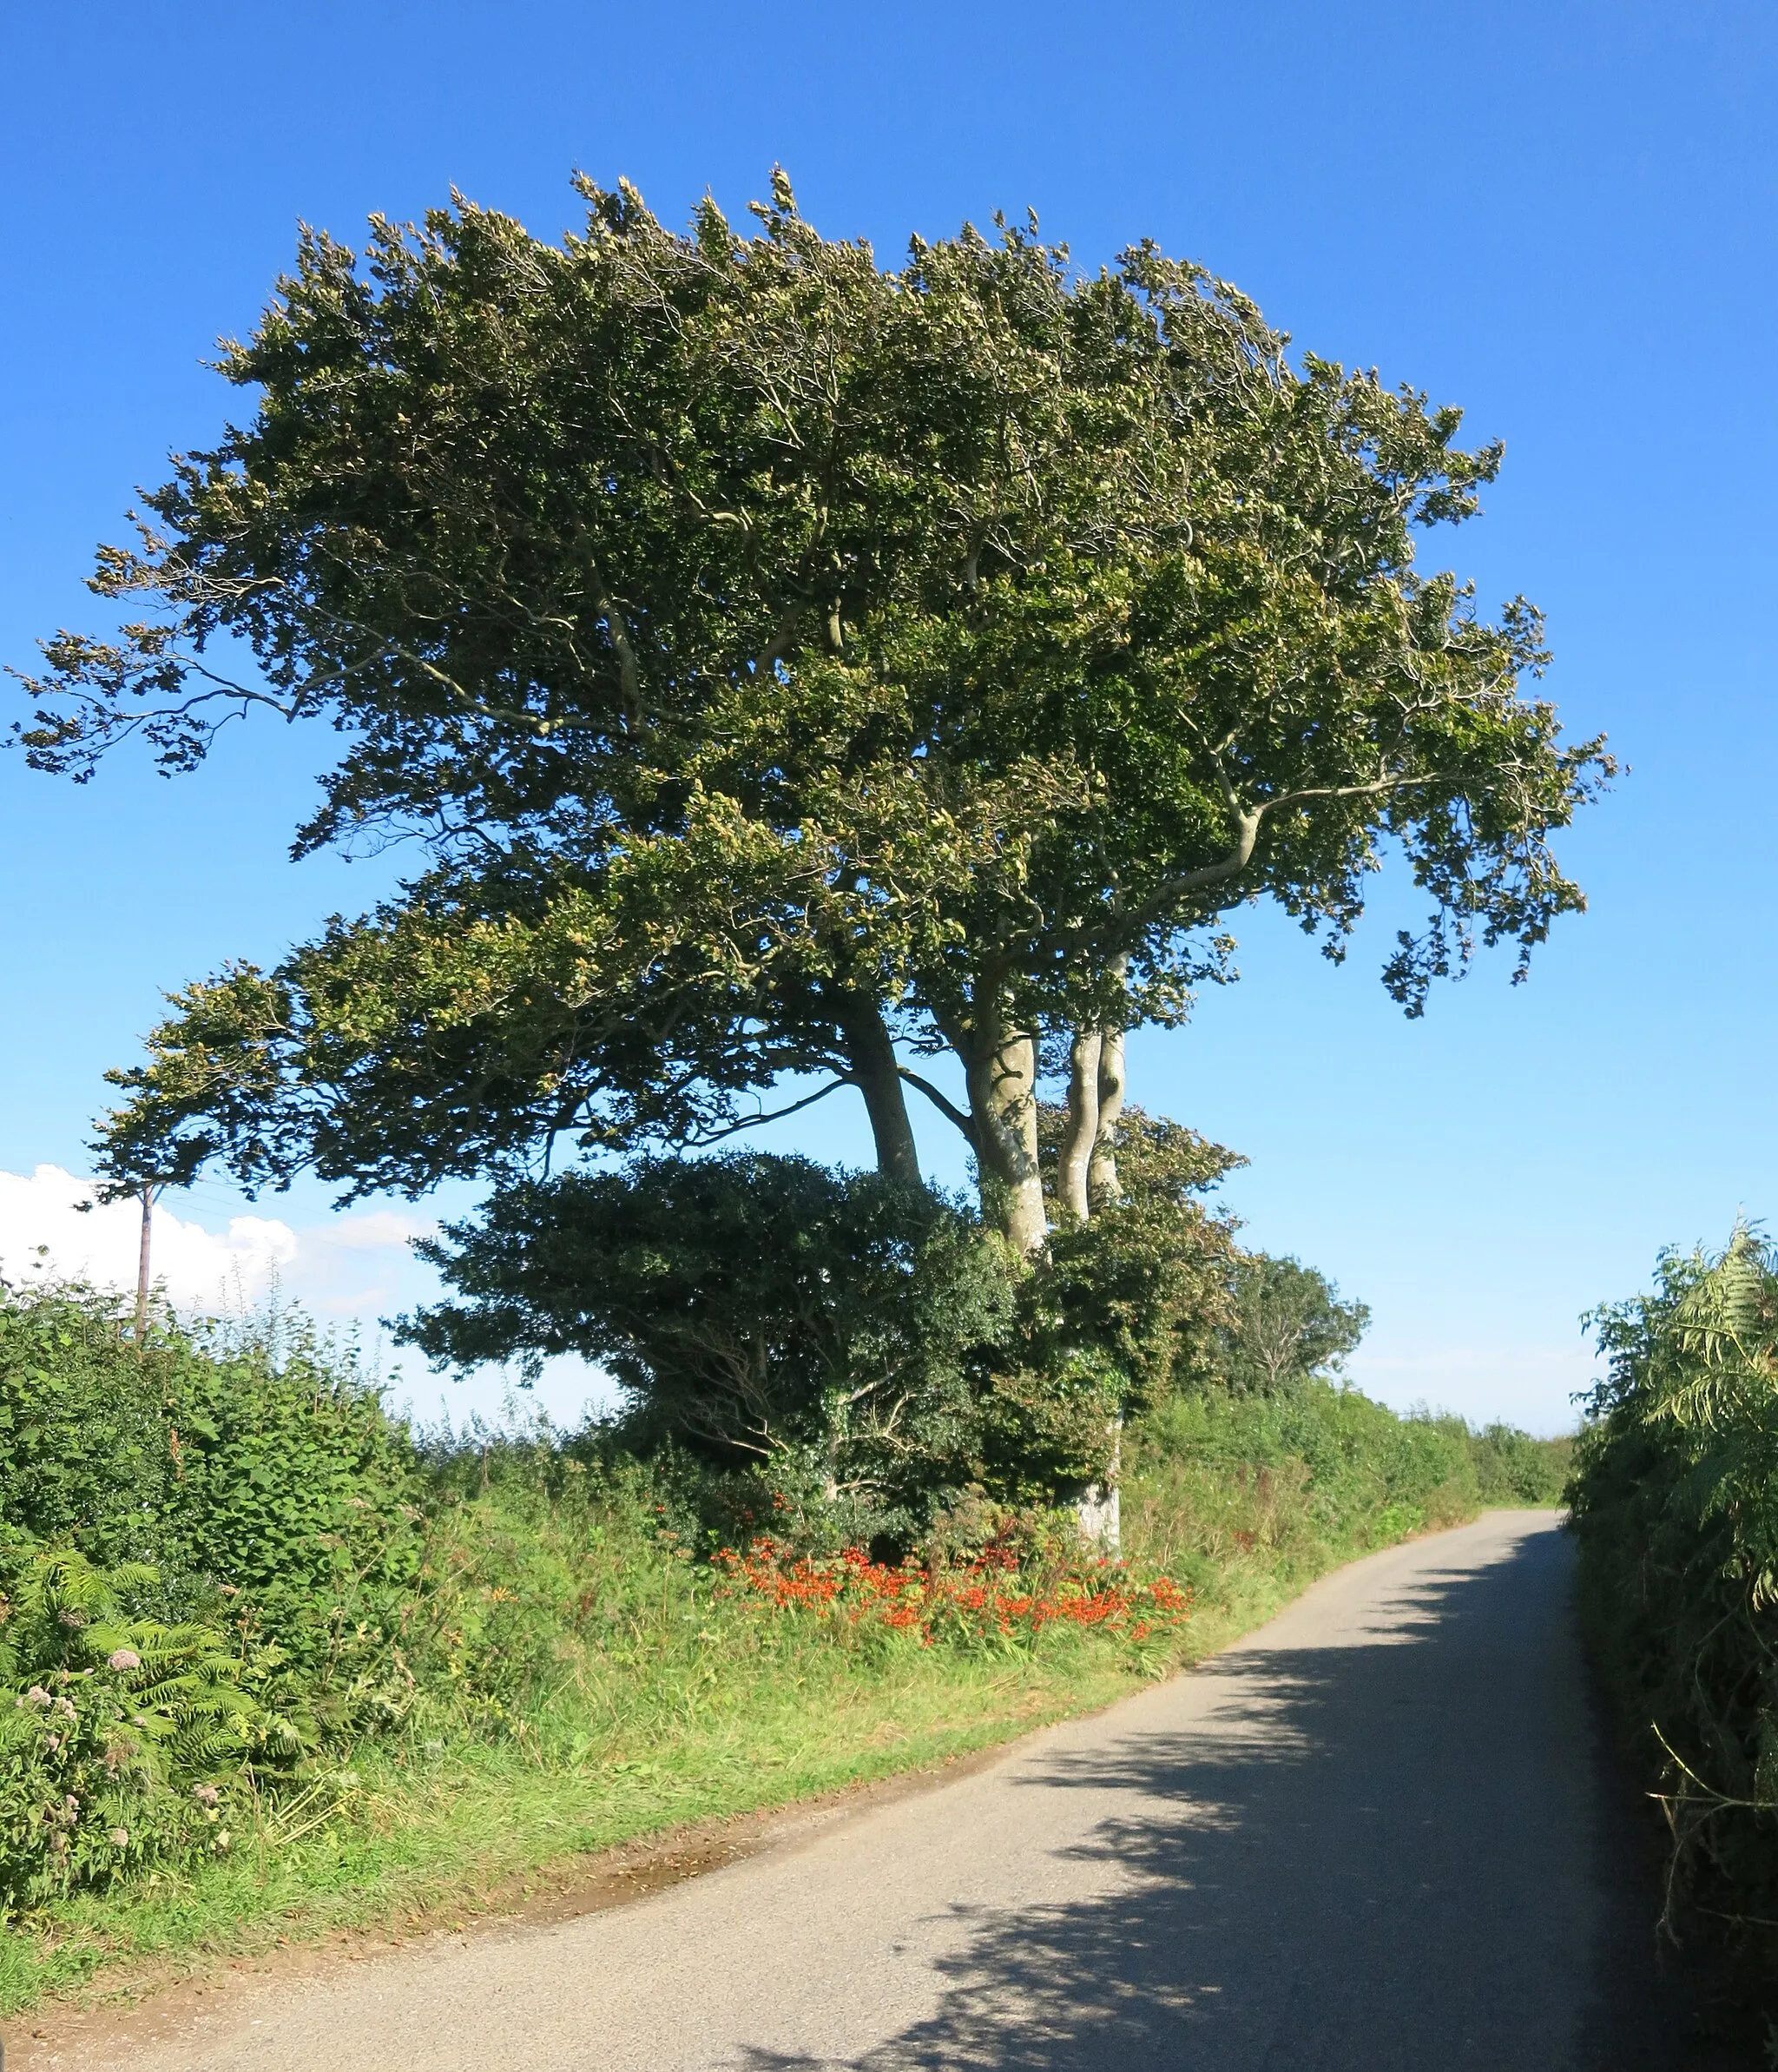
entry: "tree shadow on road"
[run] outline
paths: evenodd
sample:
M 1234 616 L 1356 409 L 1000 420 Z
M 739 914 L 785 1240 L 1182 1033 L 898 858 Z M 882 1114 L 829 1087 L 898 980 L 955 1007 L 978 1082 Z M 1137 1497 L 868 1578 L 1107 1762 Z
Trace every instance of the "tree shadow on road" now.
M 1214 1715 L 1189 1731 L 1135 1732 L 1090 1750 L 1040 1749 L 1016 1778 L 1022 1792 L 1109 1793 L 1108 1812 L 1070 1854 L 1100 1866 L 1095 1897 L 967 1917 L 964 1948 L 936 1961 L 944 1990 L 932 2014 L 851 2062 L 860 2072 L 974 2067 L 1002 2072 L 1391 2072 L 1472 2066 L 1494 2072 L 1635 2064 L 1600 1997 L 1607 1924 L 1596 1893 L 1599 1820 L 1592 1719 L 1570 1615 L 1570 1547 L 1561 1536 L 1531 1534 L 1490 1567 L 1420 1574 L 1386 1620 L 1341 1646 L 1235 1649 L 1194 1673 L 1215 1686 Z M 785 2072 L 829 2062 L 754 2049 L 741 2061 L 751 2072 Z

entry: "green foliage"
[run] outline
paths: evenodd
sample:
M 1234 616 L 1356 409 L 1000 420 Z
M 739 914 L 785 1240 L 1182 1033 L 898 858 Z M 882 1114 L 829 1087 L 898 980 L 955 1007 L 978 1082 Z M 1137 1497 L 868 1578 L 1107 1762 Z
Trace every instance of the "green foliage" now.
M 1041 1372 L 1064 1369 L 1071 1361 L 1096 1361 L 1108 1376 L 1110 1415 L 1133 1413 L 1162 1402 L 1174 1390 L 1203 1384 L 1216 1370 L 1219 1330 L 1227 1320 L 1228 1282 L 1238 1261 L 1229 1218 L 1207 1211 L 1197 1198 L 1245 1160 L 1182 1125 L 1130 1106 L 1124 1111 L 1113 1136 L 1121 1198 L 1101 1204 L 1084 1223 L 1064 1216 L 1055 1224 L 1024 1292 L 1023 1317 L 1029 1359 Z M 1039 1112 L 1040 1157 L 1052 1195 L 1064 1111 L 1046 1105 Z
M 1574 1442 L 1570 1438 L 1538 1439 L 1498 1421 L 1472 1435 L 1470 1445 L 1480 1502 L 1489 1506 L 1549 1506 L 1562 1502 L 1571 1473 Z
M 123 1336 L 116 1300 L 76 1286 L 11 1290 L 0 1290 L 0 1544 L 66 1543 L 101 1567 L 143 1560 L 155 1567 L 160 1607 L 171 1613 L 211 1608 L 215 1587 L 247 1594 L 258 1633 L 308 1670 L 326 1666 L 346 1684 L 365 1628 L 379 1627 L 414 1567 L 412 1449 L 348 1350 L 326 1345 L 300 1315 L 197 1335 L 161 1329 L 139 1349 Z
M 804 1158 L 738 1154 L 701 1161 L 643 1160 L 622 1173 L 574 1172 L 497 1192 L 477 1217 L 423 1248 L 464 1300 L 422 1313 L 405 1330 L 435 1359 L 467 1363 L 575 1351 L 603 1364 L 629 1396 L 628 1435 L 646 1448 L 668 1438 L 731 1468 L 752 1463 L 780 1488 L 807 1484 L 880 1531 L 919 1526 L 945 1495 L 980 1476 L 992 1349 L 1007 1331 L 1018 1271 L 998 1243 L 941 1197 L 874 1175 L 834 1173 Z
M 1459 446 L 1459 412 L 1301 354 L 1235 288 L 1143 241 L 1095 274 L 1024 228 L 914 242 L 899 267 L 806 221 L 780 173 L 745 236 L 706 201 L 683 234 L 665 229 L 633 191 L 585 187 L 585 230 L 550 245 L 501 214 L 458 202 L 405 229 L 378 220 L 363 255 L 311 232 L 256 328 L 221 364 L 254 403 L 212 450 L 181 458 L 135 545 L 101 550 L 93 587 L 128 617 L 115 637 L 52 637 L 22 740 L 36 766 L 84 777 L 112 742 L 142 736 L 169 770 L 198 762 L 226 717 L 265 705 L 338 746 L 304 848 L 395 828 L 425 842 L 428 866 L 386 906 L 287 954 L 180 993 L 102 1140 L 109 1179 L 183 1178 L 214 1157 L 256 1185 L 310 1165 L 356 1190 L 517 1170 L 561 1132 L 604 1149 L 712 1142 L 789 1070 L 868 1090 L 885 1161 L 912 1158 L 889 1034 L 963 1059 L 973 1093 L 991 1085 L 1000 1033 L 1174 1019 L 1220 952 L 1206 935 L 1230 906 L 1273 898 L 1340 952 L 1381 857 L 1403 852 L 1432 914 L 1384 973 L 1408 1011 L 1481 940 L 1531 951 L 1582 899 L 1551 843 L 1611 771 L 1598 742 L 1565 745 L 1553 707 L 1521 691 L 1544 661 L 1538 617 L 1521 598 L 1489 622 L 1456 577 L 1417 565 L 1419 530 L 1471 516 L 1501 450 Z
M 172 1478 L 161 1396 L 166 1359 L 161 1348 L 147 1367 L 123 1337 L 116 1303 L 75 1287 L 17 1292 L 0 1284 L 0 1542 L 69 1541 L 102 1566 L 140 1559 L 159 1551 Z
M 1231 1395 L 1217 1391 L 1175 1398 L 1134 1430 L 1130 1470 L 1136 1541 L 1176 1572 L 1186 1550 L 1169 1535 L 1192 1519 L 1233 1507 L 1236 1513 L 1259 1506 L 1265 1521 L 1229 1529 L 1255 1531 L 1281 1554 L 1333 1543 L 1359 1548 L 1472 1515 L 1479 1500 L 1467 1429 L 1459 1418 L 1399 1417 L 1358 1392 L 1314 1376 L 1284 1396 Z M 1213 1535 L 1202 1554 L 1214 1563 L 1230 1550 Z M 1154 1515 L 1144 1523 L 1143 1502 Z
M 775 1494 L 803 1508 L 837 1501 L 863 1538 L 916 1533 L 970 1488 L 1004 1501 L 1046 1503 L 1104 1475 L 1116 1419 L 1208 1373 L 1235 1255 L 1228 1226 L 1193 1198 L 1236 1161 L 1191 1132 L 1130 1110 L 1119 1133 L 1125 1196 L 1083 1224 L 1064 1224 L 1028 1263 L 950 1201 L 873 1175 L 835 1174 L 805 1159 L 742 1155 L 695 1161 L 642 1160 L 623 1172 L 576 1172 L 499 1191 L 477 1218 L 424 1248 L 461 1298 L 410 1319 L 406 1334 L 437 1360 L 467 1363 L 575 1352 L 603 1363 L 629 1395 L 626 1440 L 649 1451 L 668 1440 L 728 1468 L 753 1463 Z M 724 1493 L 729 1506 L 767 1501 L 758 1486 Z
M 1473 1508 L 1479 1446 L 1455 1421 L 1406 1420 L 1320 1381 L 1277 1399 L 1176 1388 L 1126 1431 L 1125 1520 L 1138 1594 L 1167 1576 L 1192 1588 L 1195 1609 L 1180 1633 L 1122 1635 L 1068 1618 L 1007 1633 L 978 1618 L 934 1624 L 931 1644 L 887 1621 L 773 1609 L 720 1587 L 724 1569 L 708 1563 L 713 1491 L 733 1499 L 734 1545 L 759 1532 L 828 1574 L 855 1518 L 808 1479 L 738 1476 L 677 1441 L 640 1460 L 615 1429 L 440 1432 L 418 1443 L 382 1417 L 351 1360 L 285 1319 L 274 1336 L 156 1330 L 143 1360 L 105 1330 L 99 1297 L 45 1292 L 9 1298 L 18 1339 L 66 1355 L 69 1384 L 109 1416 L 161 1417 L 166 1468 L 150 1515 L 169 1566 L 98 1565 L 67 1547 L 37 1547 L 14 1524 L 0 1561 L 0 1900 L 35 1924 L 0 1942 L 0 1992 L 16 1997 L 32 1965 L 69 1968 L 151 1934 L 178 1946 L 266 1917 L 279 1928 L 398 1904 L 406 1916 L 420 1891 L 485 1889 L 488 1864 L 515 1868 L 684 1819 L 766 1803 L 968 1747 L 1117 1693 L 1263 1615 L 1283 1594 L 1337 1559 Z M 1051 1567 L 1077 1528 L 1069 1508 L 1012 1508 L 984 1481 L 932 1519 L 918 1550 L 968 1599 L 984 1547 Z M 1105 1410 L 1089 1378 L 1021 1409 L 1015 1364 L 1003 1361 L 988 1401 L 1049 1434 L 1054 1475 L 1082 1467 L 1056 1432 Z M 1029 1429 L 1008 1448 L 1008 1484 L 1037 1495 Z M 313 1480 L 312 1536 L 341 1544 L 306 1556 L 294 1497 Z M 37 1415 L 58 1415 L 54 1365 L 36 1370 Z M 47 1329 L 67 1304 L 95 1321 L 90 1337 Z
M 1421 1414 L 1402 1417 L 1351 1388 L 1313 1375 L 1281 1395 L 1212 1390 L 1174 1397 L 1134 1425 L 1126 1437 L 1123 1513 L 1126 1541 L 1133 1553 L 1194 1587 L 1206 1601 L 1279 1577 L 1301 1581 L 1336 1561 L 1415 1532 L 1456 1524 L 1485 1504 L 1553 1503 L 1567 1442 L 1538 1441 L 1498 1424 L 1475 1433 L 1459 1417 Z
M 139 1349 L 123 1336 L 116 1302 L 84 1289 L 0 1290 L 0 1560 L 10 1613 L 0 1633 L 0 1732 L 4 1747 L 0 1883 L 9 1904 L 109 1879 L 127 1870 L 227 1845 L 228 1824 L 320 1739 L 392 1722 L 411 1700 L 394 1650 L 420 1564 L 420 1471 L 403 1428 L 391 1422 L 349 1354 L 326 1345 L 300 1316 L 201 1337 L 161 1327 Z
M 1355 1349 L 1369 1323 L 1369 1311 L 1362 1303 L 1341 1303 L 1336 1287 L 1318 1271 L 1289 1257 L 1241 1253 L 1233 1263 L 1231 1313 L 1219 1333 L 1223 1378 L 1235 1390 L 1275 1395 L 1301 1385 L 1311 1375 L 1338 1369 L 1345 1355 Z
M 1570 1500 L 1580 1547 L 1583 1607 L 1590 1638 L 1659 1779 L 1674 1831 L 1674 1903 L 1690 1897 L 1708 1912 L 1768 1921 L 1778 1913 L 1778 1258 L 1743 1224 L 1721 1255 L 1663 1253 L 1652 1293 L 1597 1310 L 1592 1319 L 1610 1371 L 1594 1394 L 1576 1451 Z
M 418 1565 L 418 1485 L 405 1428 L 390 1419 L 351 1349 L 328 1345 L 301 1315 L 282 1315 L 248 1330 L 214 1330 L 197 1341 L 177 1341 L 161 1356 L 169 1370 L 164 1410 L 173 1479 L 167 1508 L 166 1556 L 185 1573 L 223 1584 L 251 1608 L 252 1626 L 343 1705 L 371 1697 L 362 1686 Z

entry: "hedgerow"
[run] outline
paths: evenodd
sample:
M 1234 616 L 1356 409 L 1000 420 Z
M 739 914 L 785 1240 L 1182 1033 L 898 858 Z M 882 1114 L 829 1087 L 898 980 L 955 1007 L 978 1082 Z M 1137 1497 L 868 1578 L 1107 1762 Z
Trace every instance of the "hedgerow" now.
M 1663 1253 L 1653 1292 L 1595 1312 L 1599 1343 L 1610 1362 L 1577 1442 L 1569 1499 L 1580 1550 L 1581 1607 L 1588 1635 L 1662 1798 L 1672 1838 L 1666 1921 L 1715 1917 L 1766 1934 L 1778 1911 L 1778 1257 L 1742 1225 L 1720 1255 Z
M 1451 1421 L 1406 1421 L 1328 1382 L 1301 1377 L 1280 1396 L 1221 1390 L 1203 1375 L 1152 1404 L 1126 1432 L 1126 1556 L 1083 1544 L 1073 1509 L 964 1485 L 927 1502 L 918 1537 L 880 1533 L 886 1512 L 840 1502 L 794 1451 L 769 1472 L 740 1469 L 620 1421 L 563 1435 L 543 1424 L 415 1435 L 351 1354 L 287 1315 L 254 1329 L 185 1330 L 161 1318 L 139 1349 L 111 1299 L 73 1287 L 0 1292 L 0 1912 L 19 1913 L 224 1864 L 245 1850 L 263 1867 L 358 1825 L 388 1825 L 439 1764 L 517 1761 L 564 1779 L 668 1775 L 689 1734 L 747 1736 L 794 1691 L 832 1690 L 841 1717 L 924 1664 L 952 1663 L 961 1690 L 984 1664 L 1020 1665 L 1043 1679 L 1156 1674 L 1198 1648 L 1197 1623 L 1246 1616 L 1330 1561 L 1475 1508 L 1481 1462 L 1514 1450 Z

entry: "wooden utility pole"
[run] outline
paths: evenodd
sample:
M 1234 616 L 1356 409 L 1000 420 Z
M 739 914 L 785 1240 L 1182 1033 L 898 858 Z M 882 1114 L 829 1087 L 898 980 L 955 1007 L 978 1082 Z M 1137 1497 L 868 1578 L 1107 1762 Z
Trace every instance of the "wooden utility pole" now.
M 145 1183 L 140 1190 L 142 1213 L 136 1296 L 135 1339 L 139 1359 L 144 1354 L 146 1342 L 150 1277 L 152 1209 L 155 1189 Z

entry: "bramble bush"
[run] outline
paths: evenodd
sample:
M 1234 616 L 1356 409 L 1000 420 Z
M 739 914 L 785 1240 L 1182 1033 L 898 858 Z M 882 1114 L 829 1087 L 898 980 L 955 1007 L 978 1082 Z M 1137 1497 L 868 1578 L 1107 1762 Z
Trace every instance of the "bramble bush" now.
M 352 1662 L 359 1628 L 383 1624 L 414 1570 L 415 1462 L 405 1430 L 388 1416 L 351 1347 L 326 1343 L 301 1314 L 271 1314 L 251 1326 L 155 1327 L 141 1352 L 123 1335 L 123 1316 L 113 1297 L 74 1285 L 10 1291 L 0 1289 L 0 1547 L 69 1544 L 100 1567 L 148 1562 L 156 1580 L 142 1586 L 161 1614 L 220 1613 L 208 1578 L 223 1578 L 249 1605 L 258 1635 L 337 1681 Z
M 115 1300 L 82 1287 L 0 1287 L 0 1904 L 18 1905 L 221 1848 L 328 1742 L 394 1723 L 410 1699 L 393 1646 L 418 1563 L 422 1464 L 348 1349 L 327 1345 L 301 1317 L 269 1318 L 260 1330 L 184 1331 L 160 1322 L 138 1351 Z

